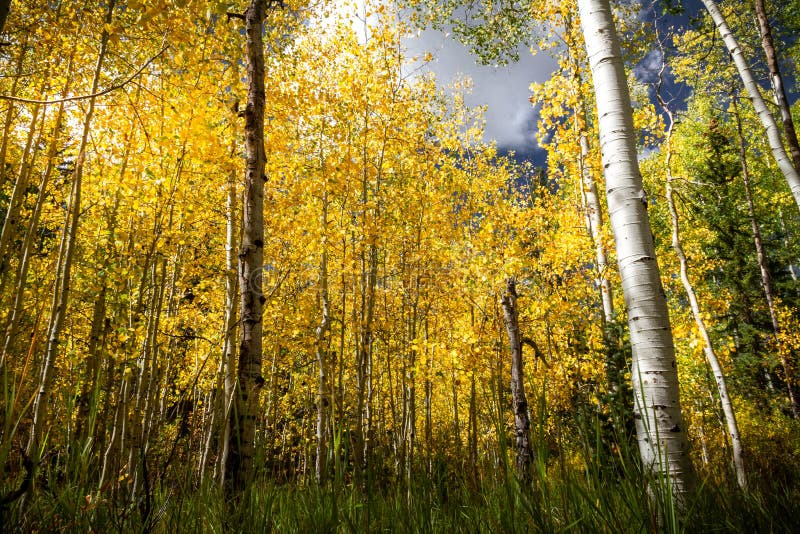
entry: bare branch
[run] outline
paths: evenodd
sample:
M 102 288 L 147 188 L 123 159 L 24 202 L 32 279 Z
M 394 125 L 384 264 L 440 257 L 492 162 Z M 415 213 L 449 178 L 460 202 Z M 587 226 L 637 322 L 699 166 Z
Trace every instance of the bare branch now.
M 0 100 L 4 100 L 23 103 L 46 105 L 83 100 L 99 97 L 107 94 L 123 87 L 132 81 L 144 71 L 147 67 L 164 53 L 169 48 L 169 44 L 146 62 L 135 72 L 125 80 L 93 94 L 70 97 L 52 100 L 41 100 L 20 98 L 9 95 L 4 95 L 0 94 Z

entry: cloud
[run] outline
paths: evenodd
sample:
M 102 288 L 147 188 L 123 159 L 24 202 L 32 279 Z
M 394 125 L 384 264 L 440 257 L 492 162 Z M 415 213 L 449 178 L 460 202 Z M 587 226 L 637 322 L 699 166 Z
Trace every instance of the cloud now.
M 470 106 L 487 106 L 485 140 L 495 140 L 501 149 L 530 153 L 537 149 L 535 134 L 538 111 L 532 107 L 529 101 L 531 82 L 540 82 L 549 78 L 557 63 L 545 54 L 532 55 L 527 49 L 520 49 L 520 62 L 498 67 L 479 65 L 465 46 L 443 33 L 435 30 L 428 30 L 405 42 L 410 55 L 420 55 L 430 51 L 435 59 L 429 66 L 442 87 L 466 76 L 473 80 L 472 92 L 465 101 Z
M 663 55 L 661 51 L 657 49 L 654 49 L 649 51 L 641 61 L 635 66 L 633 70 L 637 80 L 642 83 L 649 84 L 653 84 L 657 82 L 659 73 L 662 66 L 663 59 Z

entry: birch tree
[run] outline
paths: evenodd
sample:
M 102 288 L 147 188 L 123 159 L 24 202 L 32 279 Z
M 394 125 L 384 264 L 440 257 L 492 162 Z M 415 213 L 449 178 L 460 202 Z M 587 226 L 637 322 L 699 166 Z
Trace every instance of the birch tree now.
M 751 181 L 747 155 L 747 148 L 745 142 L 741 118 L 735 96 L 732 96 L 732 104 L 736 123 L 742 179 L 744 187 L 753 240 L 761 277 L 761 284 L 764 292 L 776 346 L 779 350 L 782 366 L 784 370 L 788 397 L 792 413 L 795 418 L 800 418 L 800 407 L 794 390 L 791 366 L 784 352 L 780 350 L 780 334 L 781 328 L 778 318 L 775 294 L 771 274 L 767 264 L 767 253 L 765 249 L 759 223 L 756 218 L 751 185 Z
M 666 62 L 663 60 L 657 84 L 656 97 L 667 118 L 667 127 L 664 152 L 665 182 L 666 197 L 672 229 L 671 244 L 680 263 L 679 275 L 688 299 L 692 315 L 703 342 L 703 350 L 712 372 L 717 389 L 727 429 L 731 442 L 732 459 L 737 482 L 744 490 L 747 486 L 747 475 L 744 463 L 744 450 L 732 401 L 728 392 L 726 379 L 701 310 L 697 294 L 689 276 L 689 262 L 681 240 L 680 223 L 674 195 L 674 179 L 671 168 L 672 153 L 672 135 L 675 124 L 674 113 L 662 96 L 662 83 Z M 663 46 L 661 50 L 663 58 Z
M 760 92 L 760 90 L 742 50 L 728 25 L 722 12 L 713 0 L 702 0 L 730 54 L 746 90 L 765 131 L 772 154 L 791 191 L 796 203 L 800 209 L 800 175 L 785 150 L 780 136 L 780 131 Z
M 766 11 L 765 0 L 755 0 L 754 5 L 757 17 L 759 30 L 762 41 L 762 47 L 764 51 L 770 73 L 770 80 L 775 102 L 779 109 L 786 142 L 789 148 L 793 164 L 796 170 L 800 169 L 800 146 L 785 89 L 771 27 Z
M 260 390 L 265 381 L 261 374 L 262 354 L 262 313 L 264 300 L 262 283 L 264 238 L 263 209 L 265 170 L 264 136 L 265 74 L 263 32 L 268 0 L 252 0 L 244 14 L 246 43 L 246 74 L 248 82 L 247 104 L 244 111 L 246 163 L 244 196 L 242 215 L 242 246 L 239 256 L 240 315 L 241 319 L 239 354 L 231 424 L 230 443 L 225 476 L 228 492 L 242 491 L 253 477 L 253 468 L 255 425 Z
M 605 177 L 609 217 L 613 231 L 624 298 L 627 310 L 633 356 L 632 374 L 636 431 L 642 461 L 647 468 L 669 478 L 677 494 L 687 491 L 692 478 L 685 424 L 682 419 L 675 354 L 666 301 L 661 282 L 647 210 L 647 197 L 643 187 L 638 163 L 631 102 L 618 39 L 609 0 L 579 0 L 578 4 L 586 47 L 594 82 L 602 158 Z

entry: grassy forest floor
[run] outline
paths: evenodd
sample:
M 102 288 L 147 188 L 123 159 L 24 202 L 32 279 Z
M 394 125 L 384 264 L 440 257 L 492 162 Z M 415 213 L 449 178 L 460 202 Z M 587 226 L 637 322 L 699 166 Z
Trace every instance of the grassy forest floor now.
M 182 487 L 174 482 L 153 488 L 149 504 L 120 502 L 112 498 L 89 498 L 86 489 L 65 484 L 42 490 L 25 504 L 24 515 L 17 506 L 3 511 L 4 532 L 454 532 L 795 532 L 800 511 L 800 493 L 795 489 L 763 480 L 746 493 L 733 486 L 702 484 L 687 496 L 683 513 L 659 491 L 648 499 L 640 476 L 615 481 L 589 471 L 561 478 L 537 478 L 531 487 L 523 487 L 515 481 L 481 484 L 443 479 L 416 481 L 408 492 L 404 487 L 384 487 L 361 491 L 350 485 L 275 485 L 265 482 L 255 484 L 239 501 L 231 504 L 217 487 Z
M 192 467 L 177 465 L 168 476 L 151 477 L 135 503 L 116 485 L 109 484 L 100 492 L 89 481 L 92 467 L 76 463 L 72 471 L 41 469 L 36 483 L 24 497 L 0 508 L 2 532 L 259 532 L 449 532 L 796 532 L 800 515 L 800 466 L 763 463 L 752 471 L 748 490 L 741 490 L 725 466 L 705 465 L 698 473 L 698 481 L 681 502 L 671 494 L 671 485 L 645 475 L 628 445 L 610 454 L 598 427 L 581 429 L 580 449 L 556 453 L 541 433 L 536 441 L 536 458 L 529 483 L 521 483 L 513 473 L 513 464 L 475 467 L 446 458 L 434 458 L 427 469 L 412 476 L 411 484 L 386 475 L 389 469 L 366 470 L 361 481 L 352 480 L 349 473 L 320 485 L 312 481 L 277 484 L 272 477 L 263 475 L 236 499 L 230 499 L 212 478 L 198 486 Z M 20 483 L 9 479 L 0 484 L 5 495 Z

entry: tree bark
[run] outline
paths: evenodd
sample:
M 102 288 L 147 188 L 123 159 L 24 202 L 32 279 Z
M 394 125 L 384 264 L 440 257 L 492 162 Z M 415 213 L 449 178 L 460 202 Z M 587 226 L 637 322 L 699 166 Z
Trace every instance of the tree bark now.
M 4 122 L 2 140 L 0 143 L 0 187 L 5 186 L 5 172 L 6 162 L 11 130 L 15 116 L 18 112 L 13 103 L 9 103 Z M 22 72 L 24 61 L 28 51 L 28 42 L 29 36 L 28 32 L 24 32 L 24 36 L 20 48 L 15 67 L 15 71 L 14 80 L 9 94 L 16 95 L 20 80 L 23 77 Z
M 624 299 L 627 307 L 633 357 L 632 378 L 634 393 L 634 415 L 640 452 L 645 468 L 670 479 L 676 496 L 680 497 L 687 489 L 692 478 L 685 427 L 682 417 L 675 354 L 665 295 L 662 287 L 646 205 L 647 200 L 638 163 L 631 102 L 618 39 L 609 0 L 578 0 L 587 53 L 594 81 L 609 214 L 614 236 Z
M 787 182 L 797 205 L 800 209 L 800 175 L 787 154 L 780 138 L 780 132 L 774 119 L 762 97 L 757 83 L 754 78 L 742 51 L 714 0 L 701 0 L 711 16 L 733 60 L 757 114 L 765 130 L 769 146 L 779 168 Z
M 13 299 L 10 311 L 3 322 L 3 343 L 0 349 L 0 370 L 5 364 L 6 357 L 16 336 L 16 331 L 23 313 L 24 294 L 31 257 L 33 253 L 32 247 L 34 237 L 37 233 L 40 218 L 51 176 L 56 165 L 55 161 L 60 139 L 60 132 L 63 120 L 65 104 L 60 103 L 54 122 L 52 137 L 48 150 L 45 168 L 40 180 L 36 199 L 23 240 L 19 261 L 16 270 L 16 287 L 13 293 Z M 72 57 L 70 57 L 67 69 L 67 80 L 62 91 L 62 95 L 67 94 L 71 83 L 72 67 Z
M 237 292 L 238 284 L 236 269 L 236 251 L 238 243 L 236 210 L 237 194 L 235 174 L 232 170 L 228 178 L 228 191 L 226 207 L 226 260 L 224 341 L 223 345 L 222 362 L 222 432 L 219 453 L 219 465 L 220 481 L 224 481 L 224 476 L 229 449 L 231 430 L 230 420 L 236 381 L 236 339 L 237 319 L 236 309 L 238 302 Z
M 514 418 L 516 457 L 516 470 L 521 481 L 529 482 L 531 477 L 531 465 L 533 458 L 533 454 L 530 442 L 530 422 L 527 399 L 525 394 L 522 349 L 522 339 L 519 327 L 519 311 L 517 303 L 516 282 L 510 278 L 506 282 L 506 289 L 501 300 L 505 325 L 508 334 L 511 356 L 511 388 Z
M 229 494 L 239 493 L 247 487 L 254 475 L 254 453 L 255 423 L 257 417 L 260 391 L 265 383 L 261 373 L 262 357 L 262 312 L 265 299 L 262 286 L 264 237 L 263 208 L 265 173 L 264 133 L 265 77 L 263 34 L 266 5 L 265 0 L 251 0 L 245 14 L 246 56 L 248 88 L 247 104 L 244 112 L 245 124 L 246 172 L 242 217 L 243 240 L 239 258 L 240 313 L 241 323 L 238 366 L 229 450 L 226 468 L 226 486 Z
M 40 107 L 38 104 L 33 106 L 31 119 L 28 129 L 28 133 L 25 146 L 23 150 L 15 184 L 7 207 L 5 220 L 0 233 L 0 294 L 2 294 L 5 281 L 7 277 L 9 255 L 7 248 L 16 236 L 23 199 L 28 188 L 34 156 L 32 150 Z
M 76 420 L 76 436 L 81 447 L 93 433 L 91 412 L 96 409 L 96 402 L 99 396 L 102 365 L 103 340 L 108 329 L 106 315 L 108 284 L 106 273 L 112 260 L 113 248 L 116 233 L 118 209 L 121 197 L 120 190 L 116 191 L 113 207 L 108 215 L 107 238 L 105 250 L 99 244 L 95 252 L 99 274 L 98 278 L 102 281 L 100 292 L 95 298 L 86 359 L 86 371 L 82 385 Z M 127 138 L 127 142 L 120 167 L 120 182 L 124 179 L 126 171 L 131 147 L 133 143 L 133 134 L 136 123 L 132 123 Z M 102 242 L 98 236 L 98 243 Z M 95 446 L 93 441 L 90 446 Z
M 595 250 L 595 270 L 597 274 L 596 281 L 600 295 L 603 312 L 602 320 L 606 342 L 617 342 L 608 338 L 610 333 L 607 328 L 614 320 L 614 308 L 612 288 L 607 276 L 608 266 L 607 254 L 602 236 L 602 208 L 597 187 L 592 170 L 588 163 L 590 148 L 587 133 L 588 127 L 585 101 L 581 90 L 582 80 L 579 64 L 572 51 L 572 45 L 568 45 L 568 55 L 569 63 L 573 73 L 575 104 L 573 111 L 574 119 L 574 131 L 578 138 L 580 151 L 578 158 L 578 167 L 580 175 L 581 197 L 584 205 L 585 223 L 586 228 Z M 567 31 L 571 33 L 573 26 L 571 21 L 567 21 Z

